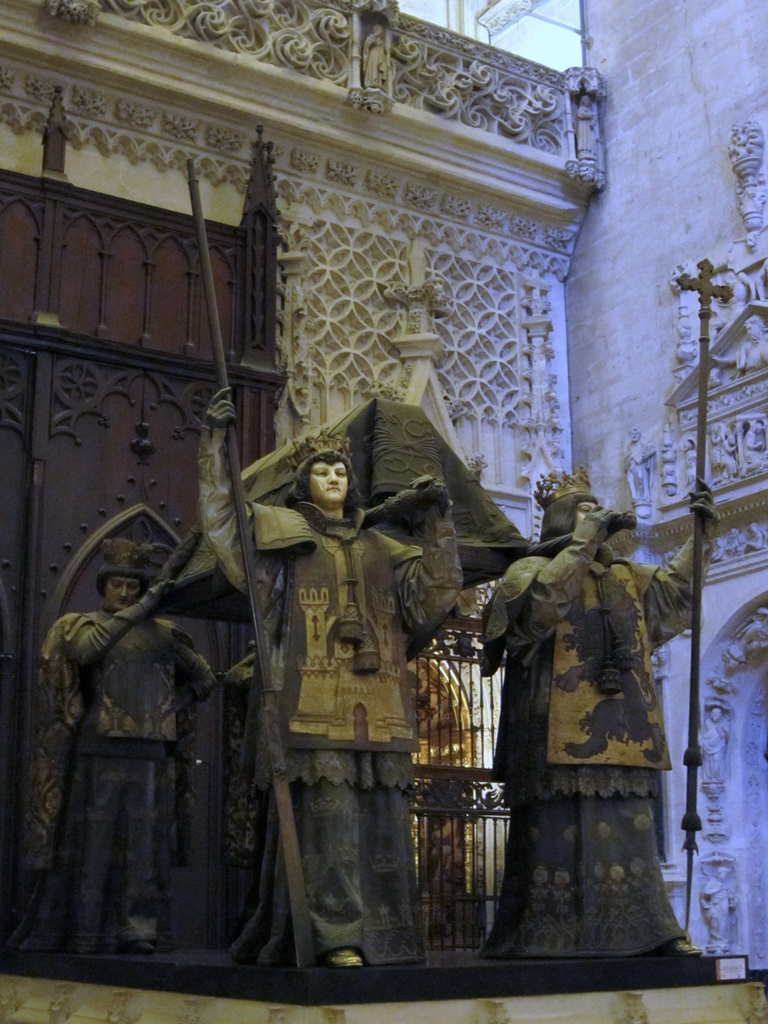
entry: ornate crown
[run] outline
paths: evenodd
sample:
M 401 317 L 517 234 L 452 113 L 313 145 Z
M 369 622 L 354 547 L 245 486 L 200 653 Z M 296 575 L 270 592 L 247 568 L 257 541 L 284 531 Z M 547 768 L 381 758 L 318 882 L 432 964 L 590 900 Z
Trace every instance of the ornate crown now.
M 127 538 L 112 538 L 104 541 L 102 545 L 102 552 L 105 564 L 111 568 L 120 569 L 143 569 L 148 566 L 154 550 L 153 544 L 139 544 Z
M 304 460 L 316 454 L 336 454 L 347 459 L 351 459 L 351 443 L 349 438 L 332 434 L 324 429 L 315 434 L 295 440 L 292 448 L 283 459 L 282 463 L 295 471 Z
M 534 499 L 543 511 L 555 500 L 569 494 L 581 492 L 591 493 L 591 485 L 586 470 L 580 466 L 576 466 L 572 475 L 562 470 L 561 472 L 553 470 L 539 478 L 534 491 Z

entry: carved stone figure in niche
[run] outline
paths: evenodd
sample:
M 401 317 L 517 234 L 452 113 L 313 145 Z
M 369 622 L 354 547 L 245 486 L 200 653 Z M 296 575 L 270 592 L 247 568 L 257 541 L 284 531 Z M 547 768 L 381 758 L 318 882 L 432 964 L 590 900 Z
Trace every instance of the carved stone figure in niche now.
M 588 93 L 583 93 L 579 100 L 576 113 L 576 138 L 577 154 L 579 161 L 597 161 L 597 140 L 596 136 L 597 124 L 597 114 L 592 97 Z
M 693 541 L 691 537 L 666 569 L 615 558 L 606 543 L 618 530 L 634 527 L 634 515 L 601 508 L 582 472 L 571 477 L 552 474 L 538 483 L 537 500 L 544 509 L 540 549 L 510 565 L 486 611 L 484 672 L 493 672 L 506 652 L 506 667 L 494 771 L 495 780 L 504 782 L 511 818 L 500 901 L 483 956 L 503 958 L 701 954 L 686 939 L 672 911 L 663 881 L 654 837 L 652 799 L 659 788 L 659 770 L 671 767 L 650 660 L 651 650 L 690 626 Z M 703 484 L 692 495 L 692 508 L 705 519 L 705 536 L 712 533 L 717 516 L 711 493 Z
M 151 545 L 138 545 L 124 538 L 104 543 L 104 562 L 98 573 L 97 588 L 104 601 L 100 611 L 66 615 L 55 623 L 44 642 L 39 680 L 37 728 L 26 830 L 26 854 L 30 867 L 46 869 L 28 911 L 10 943 L 24 950 L 65 950 L 76 953 L 151 953 L 171 947 L 170 873 L 173 862 L 183 860 L 189 839 L 194 720 L 188 705 L 206 698 L 217 681 L 205 660 L 194 651 L 190 638 L 172 622 L 152 618 L 152 612 L 188 554 L 180 547 L 154 584 L 148 587 Z
M 719 861 L 702 863 L 702 870 L 707 880 L 701 888 L 699 900 L 703 919 L 708 931 L 706 946 L 707 952 L 715 954 L 729 953 L 731 946 L 731 935 L 736 905 L 736 896 L 732 876 L 732 864 Z
M 747 664 L 752 657 L 761 653 L 768 644 L 768 608 L 760 607 L 736 632 L 732 641 L 725 646 L 723 653 L 724 666 L 731 672 Z
M 676 348 L 677 361 L 682 375 L 687 373 L 698 363 L 699 351 L 699 342 L 692 337 L 692 331 L 688 315 L 684 310 L 680 310 L 678 314 L 677 330 L 678 340 Z
M 728 751 L 730 735 L 730 720 L 721 704 L 712 704 L 706 708 L 700 739 L 703 760 L 702 765 L 702 782 L 707 783 L 724 783 L 728 774 Z
M 627 445 L 625 460 L 625 465 L 629 487 L 633 502 L 640 517 L 645 518 L 649 517 L 653 491 L 653 478 L 656 453 L 656 448 L 644 441 L 638 428 L 632 428 L 630 432 L 630 439 Z
M 710 431 L 710 450 L 709 454 L 713 482 L 720 482 L 736 478 L 739 474 L 738 451 L 738 443 L 735 431 L 729 425 L 722 423 L 714 423 Z
M 742 422 L 742 448 L 744 465 L 747 472 L 754 472 L 763 467 L 766 461 L 766 428 L 765 419 L 761 417 L 756 417 Z
M 717 538 L 713 555 L 713 560 L 723 560 L 738 557 L 744 553 L 746 545 L 746 534 L 744 530 L 738 527 L 732 527 L 724 536 Z
M 696 452 L 696 445 L 694 440 L 688 439 L 684 444 L 683 449 L 685 468 L 685 490 L 690 492 L 695 488 L 696 478 L 696 463 L 697 459 Z
M 363 47 L 363 84 L 366 89 L 379 89 L 384 92 L 388 90 L 391 72 L 389 51 L 384 26 L 376 24 L 366 38 Z
M 447 488 L 433 479 L 395 496 L 398 509 L 423 517 L 423 544 L 407 544 L 365 524 L 352 467 L 348 439 L 323 433 L 297 444 L 287 459 L 296 474 L 285 507 L 248 503 L 254 533 L 256 569 L 274 685 L 279 691 L 278 719 L 295 809 L 316 953 L 330 967 L 419 961 L 424 958 L 407 791 L 412 779 L 411 752 L 418 749 L 414 702 L 407 670 L 406 635 L 430 633 L 453 607 L 463 582 Z M 278 850 L 277 820 L 272 812 L 263 824 L 266 830 L 260 874 L 242 929 L 230 950 L 237 961 L 273 965 L 293 963 L 293 945 L 284 862 Z M 235 414 L 226 392 L 220 392 L 207 411 L 200 456 L 200 517 L 207 538 L 231 584 L 243 590 L 244 578 L 229 481 L 223 461 L 224 428 Z M 256 789 L 273 802 L 263 715 L 244 751 Z M 248 716 L 258 716 L 258 696 L 254 697 Z
M 747 335 L 737 355 L 735 376 L 739 377 L 768 366 L 768 330 L 763 319 L 759 316 L 755 315 L 748 318 L 745 324 L 745 328 Z
M 768 542 L 768 531 L 765 524 L 755 522 L 748 525 L 745 532 L 745 552 L 760 551 L 764 549 Z

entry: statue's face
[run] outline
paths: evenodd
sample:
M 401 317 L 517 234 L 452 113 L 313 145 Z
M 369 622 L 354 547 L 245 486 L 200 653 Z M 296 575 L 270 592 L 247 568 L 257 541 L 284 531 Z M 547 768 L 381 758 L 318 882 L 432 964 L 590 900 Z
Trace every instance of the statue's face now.
M 343 518 L 343 510 L 348 490 L 349 483 L 345 463 L 338 461 L 334 463 L 316 462 L 311 466 L 309 478 L 309 487 L 311 500 L 328 518 Z
M 575 526 L 578 526 L 583 520 L 588 513 L 597 507 L 597 502 L 587 500 L 583 500 L 577 505 Z
M 104 607 L 109 611 L 115 612 L 127 608 L 138 600 L 141 588 L 140 581 L 131 577 L 115 575 L 108 577 L 104 585 Z

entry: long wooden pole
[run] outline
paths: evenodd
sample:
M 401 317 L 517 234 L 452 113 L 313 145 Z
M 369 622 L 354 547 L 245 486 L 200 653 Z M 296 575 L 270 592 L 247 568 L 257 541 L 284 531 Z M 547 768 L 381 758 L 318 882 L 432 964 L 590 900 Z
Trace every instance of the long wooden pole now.
M 703 582 L 703 559 L 704 517 L 696 512 L 694 521 L 693 548 L 691 650 L 688 743 L 683 762 L 687 769 L 686 790 L 686 807 L 681 826 L 686 835 L 683 847 L 687 854 L 685 929 L 689 928 L 694 853 L 698 852 L 696 834 L 703 828 L 697 808 L 698 769 L 702 762 L 699 738 L 700 728 L 700 674 L 701 614 Z M 683 273 L 677 280 L 681 289 L 695 291 L 699 293 L 700 345 L 698 373 L 696 472 L 697 481 L 704 481 L 706 476 L 706 454 L 709 374 L 709 325 L 712 313 L 712 297 L 727 301 L 733 296 L 729 285 L 714 285 L 711 279 L 715 269 L 708 259 L 698 262 L 699 275 L 695 278 Z
M 242 552 L 246 584 L 256 648 L 253 673 L 252 694 L 260 693 L 271 765 L 273 789 L 279 820 L 280 838 L 285 864 L 297 963 L 300 968 L 313 966 L 316 961 L 305 883 L 294 814 L 284 758 L 274 689 L 269 685 L 270 675 L 267 660 L 267 642 L 258 603 L 253 567 L 253 543 L 240 467 L 235 424 L 227 425 L 226 442 L 238 531 Z M 215 360 L 219 390 L 229 388 L 228 374 L 219 321 L 210 257 L 194 159 L 187 160 L 188 182 L 198 247 L 202 279 Z

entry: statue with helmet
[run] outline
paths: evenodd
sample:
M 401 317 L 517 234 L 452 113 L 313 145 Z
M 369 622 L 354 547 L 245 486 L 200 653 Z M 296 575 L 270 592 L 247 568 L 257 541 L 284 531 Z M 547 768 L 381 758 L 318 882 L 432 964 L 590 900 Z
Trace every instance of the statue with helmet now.
M 699 955 L 675 919 L 661 874 L 651 802 L 659 787 L 659 771 L 671 768 L 662 715 L 649 659 L 653 649 L 687 628 L 691 611 L 692 543 L 690 539 L 666 568 L 617 558 L 606 542 L 619 531 L 636 527 L 635 515 L 601 507 L 582 468 L 572 474 L 552 472 L 540 480 L 534 495 L 543 513 L 540 543 L 510 566 L 494 591 L 484 615 L 485 672 L 490 675 L 507 658 L 493 776 L 504 784 L 511 819 L 500 900 L 482 955 L 492 958 L 577 957 L 653 955 Z M 700 479 L 690 502 L 710 536 L 719 517 L 709 490 Z
M 424 959 L 408 799 L 412 776 L 411 753 L 418 749 L 414 694 L 407 668 L 407 640 L 434 631 L 453 606 L 464 583 L 448 493 L 445 483 L 427 476 L 395 495 L 376 521 L 366 517 L 356 483 L 349 437 L 322 431 L 291 444 L 280 457 L 279 477 L 293 480 L 280 505 L 247 500 L 248 525 L 252 533 L 256 596 L 263 621 L 269 678 L 264 682 L 276 698 L 275 722 L 262 712 L 258 694 L 251 691 L 243 743 L 243 766 L 250 774 L 252 790 L 269 805 L 255 887 L 230 952 L 240 962 L 274 965 L 294 963 L 289 883 L 281 854 L 270 753 L 270 727 L 280 731 L 281 769 L 287 776 L 299 840 L 313 946 L 322 966 L 340 967 L 417 962 Z M 228 390 L 214 395 L 201 439 L 199 516 L 206 543 L 215 553 L 218 569 L 240 593 L 247 589 L 230 477 L 226 463 L 226 429 L 235 414 Z M 418 542 L 391 536 L 384 521 L 411 516 L 421 523 Z
M 44 642 L 39 673 L 29 802 L 25 822 L 25 860 L 41 874 L 31 904 L 9 944 L 22 950 L 146 954 L 172 947 L 170 877 L 172 864 L 184 862 L 190 831 L 194 724 L 193 703 L 207 698 L 217 681 L 205 660 L 194 649 L 190 637 L 174 623 L 153 617 L 153 611 L 191 552 L 189 545 L 177 549 L 151 584 L 153 546 L 121 537 L 105 541 L 96 583 L 103 607 L 90 613 L 67 613 L 54 624 Z

